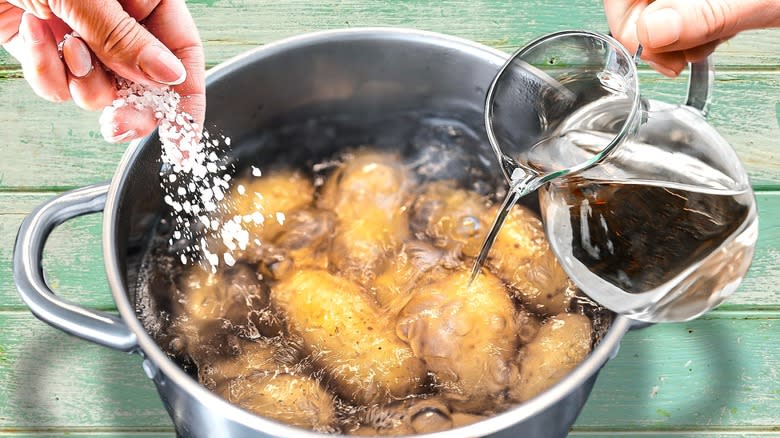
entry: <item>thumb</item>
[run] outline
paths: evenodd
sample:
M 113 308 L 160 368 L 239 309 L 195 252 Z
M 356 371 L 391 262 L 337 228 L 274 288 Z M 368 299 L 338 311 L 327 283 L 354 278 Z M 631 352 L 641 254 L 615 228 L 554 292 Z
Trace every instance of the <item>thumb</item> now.
M 659 0 L 648 5 L 639 18 L 637 25 L 637 35 L 642 45 L 657 52 L 678 51 L 688 49 L 721 39 L 730 37 L 744 30 L 780 26 L 780 2 L 772 0 Z
M 132 81 L 148 85 L 162 84 L 175 85 L 182 83 L 186 77 L 186 70 L 181 61 L 163 44 L 126 12 L 116 0 L 84 0 L 68 1 L 49 1 L 52 12 L 72 28 L 85 41 L 102 63 L 123 77 Z

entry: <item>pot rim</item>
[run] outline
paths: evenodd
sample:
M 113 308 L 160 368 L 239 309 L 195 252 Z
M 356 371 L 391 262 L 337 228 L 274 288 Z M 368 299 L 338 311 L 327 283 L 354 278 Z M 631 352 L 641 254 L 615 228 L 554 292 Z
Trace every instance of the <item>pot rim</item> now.
M 277 436 L 308 438 L 320 438 L 333 436 L 297 428 L 253 414 L 227 402 L 201 385 L 170 360 L 146 331 L 136 316 L 134 305 L 128 299 L 115 253 L 116 249 L 114 232 L 118 221 L 118 196 L 123 190 L 133 163 L 147 141 L 152 141 L 153 135 L 131 142 L 123 156 L 112 179 L 105 204 L 102 241 L 104 261 L 109 286 L 121 317 L 130 330 L 136 334 L 139 348 L 137 352 L 149 360 L 157 370 L 188 394 L 196 398 L 207 408 L 217 410 L 227 419 L 253 429 Z M 500 67 L 508 57 L 506 53 L 466 39 L 431 32 L 405 28 L 366 27 L 323 31 L 294 36 L 264 45 L 234 57 L 210 69 L 206 75 L 206 85 L 255 60 L 259 56 L 265 57 L 324 41 L 360 40 L 370 38 L 419 41 L 473 54 Z M 621 339 L 631 325 L 630 319 L 618 315 L 597 346 L 588 357 L 561 381 L 535 398 L 494 416 L 470 425 L 442 432 L 413 436 L 417 438 L 450 438 L 466 436 L 481 436 L 498 432 L 535 415 L 556 403 L 600 370 L 604 363 L 616 353 Z

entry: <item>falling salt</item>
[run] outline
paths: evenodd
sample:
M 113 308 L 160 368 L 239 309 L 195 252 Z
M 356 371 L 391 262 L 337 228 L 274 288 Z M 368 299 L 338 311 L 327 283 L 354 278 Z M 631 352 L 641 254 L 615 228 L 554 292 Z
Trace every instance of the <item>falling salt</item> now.
M 251 167 L 252 171 L 252 175 L 256 177 L 260 177 L 262 174 L 260 169 L 254 166 Z
M 173 235 L 176 240 L 183 239 L 195 240 L 199 237 L 199 243 L 183 251 L 193 257 L 181 254 L 180 258 L 183 264 L 203 258 L 215 272 L 221 258 L 229 267 L 235 264 L 235 257 L 228 252 L 217 254 L 209 248 L 208 242 L 221 240 L 232 242 L 226 247 L 246 249 L 250 235 L 243 227 L 241 221 L 229 220 L 222 224 L 227 208 L 220 202 L 226 198 L 225 193 L 230 190 L 230 175 L 225 173 L 230 169 L 219 161 L 221 148 L 231 145 L 231 137 L 221 136 L 222 141 L 204 129 L 200 134 L 200 127 L 191 115 L 180 110 L 181 95 L 167 87 L 157 88 L 144 86 L 116 77 L 117 99 L 103 111 L 106 115 L 126 105 L 138 109 L 150 109 L 159 125 L 158 132 L 162 150 L 161 158 L 166 175 L 162 175 L 161 182 L 164 194 L 163 201 L 174 210 L 174 221 L 176 228 Z M 189 217 L 204 225 L 204 236 L 194 236 Z M 252 167 L 253 176 L 261 176 L 260 169 Z M 242 194 L 247 190 L 241 185 L 238 191 Z

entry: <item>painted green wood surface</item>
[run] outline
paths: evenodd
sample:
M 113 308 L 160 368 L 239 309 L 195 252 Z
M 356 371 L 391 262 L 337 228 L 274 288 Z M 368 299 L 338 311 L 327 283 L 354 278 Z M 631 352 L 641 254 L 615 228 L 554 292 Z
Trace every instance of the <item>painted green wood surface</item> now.
M 593 393 L 574 430 L 572 437 L 780 437 L 780 296 L 780 49 L 780 29 L 745 33 L 717 50 L 718 72 L 710 121 L 736 148 L 759 192 L 760 232 L 755 261 L 740 290 L 722 306 L 701 319 L 685 324 L 659 325 L 627 335 L 619 354 L 602 372 Z M 58 332 L 32 317 L 17 297 L 11 276 L 12 245 L 20 221 L 33 207 L 63 189 L 110 179 L 125 146 L 105 144 L 99 137 L 96 114 L 75 109 L 71 104 L 55 105 L 37 100 L 21 78 L 17 63 L 0 50 L 0 256 L 0 436 L 27 437 L 142 437 L 173 436 L 172 428 L 153 387 L 141 371 L 139 358 L 92 345 Z M 190 6 L 205 44 L 208 65 L 214 65 L 242 51 L 302 32 L 354 26 L 404 26 L 458 35 L 507 51 L 540 34 L 566 28 L 606 29 L 600 0 L 573 2 L 566 0 L 448 0 L 440 1 L 328 0 L 322 1 L 190 0 Z M 76 219 L 55 230 L 46 249 L 44 264 L 49 282 L 60 295 L 79 303 L 106 310 L 114 307 L 103 272 L 100 214 Z M 674 103 L 684 95 L 685 79 L 673 81 L 643 70 L 642 94 Z
M 80 110 L 71 103 L 56 105 L 37 99 L 22 78 L 0 80 L 0 119 L 3 135 L 3 164 L 0 168 L 0 188 L 34 188 L 56 189 L 83 185 L 110 179 L 125 146 L 108 144 L 100 136 L 97 122 L 98 114 Z M 708 120 L 737 150 L 755 184 L 766 185 L 780 183 L 780 106 L 780 75 L 769 72 L 747 73 L 729 72 L 718 75 Z M 685 96 L 685 77 L 673 81 L 649 72 L 643 77 L 641 85 L 647 96 L 668 102 L 680 102 Z
M 574 2 L 567 0 L 413 0 L 397 1 L 375 0 L 330 0 L 313 2 L 308 0 L 189 0 L 189 5 L 206 47 L 207 62 L 212 65 L 251 48 L 289 36 L 311 31 L 362 26 L 383 26 L 406 27 L 452 34 L 506 50 L 512 50 L 542 34 L 567 29 L 587 29 L 606 32 L 607 28 L 600 0 L 589 0 Z M 770 31 L 753 31 L 736 38 L 718 50 L 718 64 L 722 66 L 755 68 L 780 65 L 780 54 L 777 50 L 777 37 Z M 0 65 L 6 64 L 8 69 L 14 70 L 17 62 L 3 53 L 0 57 Z

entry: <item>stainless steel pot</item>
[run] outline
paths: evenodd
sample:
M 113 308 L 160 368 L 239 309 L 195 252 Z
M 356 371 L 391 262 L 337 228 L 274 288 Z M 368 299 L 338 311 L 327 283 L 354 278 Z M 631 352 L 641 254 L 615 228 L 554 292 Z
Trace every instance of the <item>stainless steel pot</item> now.
M 322 435 L 280 424 L 243 411 L 208 391 L 176 365 L 158 347 L 135 316 L 133 287 L 140 259 L 148 244 L 150 234 L 163 212 L 160 191 L 160 147 L 154 136 L 130 145 L 110 183 L 86 187 L 62 195 L 35 209 L 21 225 L 14 250 L 14 275 L 20 295 L 38 318 L 72 335 L 117 349 L 137 353 L 149 378 L 153 380 L 180 436 L 205 437 L 221 436 L 314 437 Z M 207 86 L 209 109 L 207 119 L 239 143 L 246 142 L 265 129 L 281 123 L 325 113 L 353 115 L 357 120 L 389 112 L 420 108 L 452 114 L 476 113 L 479 124 L 485 90 L 506 57 L 503 53 L 469 41 L 426 32 L 392 29 L 357 29 L 310 34 L 267 45 L 222 64 L 208 73 Z M 508 437 L 564 437 L 588 397 L 600 368 L 617 352 L 621 338 L 631 325 L 627 318 L 617 317 L 590 356 L 561 382 L 529 402 L 480 423 L 425 437 L 501 436 Z M 44 281 L 41 264 L 42 251 L 49 233 L 59 224 L 75 216 L 104 211 L 103 242 L 106 273 L 120 316 L 84 308 L 56 297 Z M 483 138 L 485 132 L 477 123 L 476 128 Z M 273 151 L 260 149 L 255 156 Z

